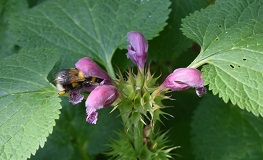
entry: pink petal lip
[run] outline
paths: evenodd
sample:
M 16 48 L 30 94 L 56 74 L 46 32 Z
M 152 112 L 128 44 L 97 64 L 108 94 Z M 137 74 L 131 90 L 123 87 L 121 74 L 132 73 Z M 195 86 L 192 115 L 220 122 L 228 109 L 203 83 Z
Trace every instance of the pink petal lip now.
M 74 105 L 80 103 L 84 98 L 84 97 L 81 93 L 81 89 L 77 89 L 77 90 L 70 91 L 69 96 L 69 102 L 70 102 Z
M 112 104 L 119 96 L 119 94 L 117 90 L 114 86 L 110 85 L 101 85 L 103 86 L 99 86 L 92 91 L 88 97 L 85 103 L 86 109 L 87 117 L 86 121 L 92 124 L 96 124 L 97 118 L 98 120 L 98 115 L 96 111 L 104 107 L 106 107 Z

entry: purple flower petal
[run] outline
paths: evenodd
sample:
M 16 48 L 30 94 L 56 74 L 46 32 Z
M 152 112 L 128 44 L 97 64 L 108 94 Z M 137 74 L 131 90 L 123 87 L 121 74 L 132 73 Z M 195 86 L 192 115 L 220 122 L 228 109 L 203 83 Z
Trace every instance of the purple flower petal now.
M 119 94 L 117 90 L 114 86 L 108 85 L 101 85 L 103 86 L 99 86 L 92 91 L 88 97 L 85 103 L 86 107 L 87 118 L 86 121 L 92 124 L 96 124 L 97 118 L 98 120 L 98 115 L 96 111 L 104 107 L 111 105 L 119 96 Z
M 205 87 L 199 87 L 201 88 L 196 88 L 196 93 L 200 98 L 204 93 L 205 95 L 207 91 Z
M 98 114 L 95 109 L 94 111 L 94 108 L 87 108 L 86 111 L 87 115 L 88 115 L 86 119 L 87 122 L 91 124 L 96 124 L 98 118 Z
M 205 79 L 201 78 L 201 71 L 198 70 L 193 68 L 181 68 L 174 70 L 174 72 L 169 75 L 168 76 L 163 83 L 162 86 L 163 89 L 168 88 L 175 91 L 184 90 L 190 88 L 195 88 L 196 90 L 197 95 L 200 96 L 205 93 L 206 93 L 206 90 L 204 86 L 204 80 Z
M 103 84 L 108 84 L 106 85 L 112 84 L 112 81 L 109 75 L 97 65 L 94 61 L 87 57 L 83 57 L 85 58 L 81 58 L 75 65 L 75 66 L 78 70 L 82 71 L 83 75 L 86 77 L 96 77 L 102 79 L 104 80 L 100 83 Z
M 81 93 L 81 89 L 77 89 L 77 90 L 70 91 L 69 96 L 69 102 L 70 102 L 74 105 L 80 103 L 84 98 L 84 97 Z
M 148 45 L 146 40 L 143 35 L 139 32 L 131 31 L 133 32 L 129 32 L 127 36 L 128 40 L 130 43 L 131 44 L 127 46 L 128 51 L 127 56 L 129 58 L 137 65 L 139 69 L 143 69 L 146 61 L 147 61 L 148 55 Z

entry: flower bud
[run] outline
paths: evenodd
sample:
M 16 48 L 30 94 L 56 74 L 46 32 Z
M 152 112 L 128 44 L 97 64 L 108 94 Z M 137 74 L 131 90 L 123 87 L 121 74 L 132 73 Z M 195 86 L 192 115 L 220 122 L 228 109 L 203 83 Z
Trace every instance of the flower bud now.
M 196 89 L 196 94 L 199 96 L 206 93 L 206 89 L 204 86 L 204 80 L 205 79 L 201 78 L 201 71 L 198 70 L 193 68 L 179 68 L 175 70 L 174 71 L 174 72 L 169 75 L 168 76 L 162 84 L 162 90 L 168 88 L 174 91 L 185 90 L 192 87 Z
M 127 36 L 128 40 L 130 43 L 131 44 L 127 46 L 128 51 L 127 56 L 129 58 L 136 64 L 141 71 L 144 69 L 145 62 L 147 61 L 148 53 L 148 45 L 146 40 L 143 35 L 139 32 L 131 31 L 133 32 L 129 32 Z
M 104 107 L 111 105 L 119 96 L 119 94 L 117 90 L 114 86 L 108 85 L 101 85 L 103 86 L 99 86 L 92 91 L 88 97 L 85 103 L 86 107 L 86 111 L 87 115 L 86 121 L 92 124 L 96 124 L 98 118 L 98 114 L 96 111 Z

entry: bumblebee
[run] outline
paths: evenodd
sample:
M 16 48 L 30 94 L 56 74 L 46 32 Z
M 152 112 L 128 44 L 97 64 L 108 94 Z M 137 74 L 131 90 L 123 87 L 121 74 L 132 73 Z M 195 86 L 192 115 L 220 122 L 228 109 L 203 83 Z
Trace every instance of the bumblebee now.
M 100 85 L 98 84 L 104 80 L 96 77 L 88 76 L 90 77 L 85 77 L 82 72 L 75 68 L 70 68 L 72 69 L 64 69 L 60 71 L 58 71 L 55 75 L 56 86 L 59 92 L 58 93 L 59 95 L 63 95 L 70 91 L 72 91 L 78 89 L 82 87 L 88 87 L 94 85 Z

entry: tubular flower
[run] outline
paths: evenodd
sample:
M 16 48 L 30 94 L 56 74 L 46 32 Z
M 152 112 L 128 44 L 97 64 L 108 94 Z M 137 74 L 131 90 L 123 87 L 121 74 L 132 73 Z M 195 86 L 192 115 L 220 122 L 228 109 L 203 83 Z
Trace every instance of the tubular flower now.
M 161 84 L 162 90 L 168 88 L 174 91 L 185 90 L 189 88 L 195 88 L 196 90 L 196 94 L 199 96 L 206 93 L 206 89 L 204 86 L 204 80 L 205 79 L 201 78 L 201 71 L 198 70 L 193 68 L 179 68 L 175 70 L 174 71 L 174 72 L 169 75 L 168 76 L 162 84 L 162 86 Z
M 86 121 L 92 124 L 96 124 L 98 118 L 98 114 L 96 111 L 104 107 L 111 105 L 119 96 L 119 94 L 117 90 L 114 86 L 108 85 L 101 85 L 103 86 L 99 86 L 92 91 L 88 97 L 85 103 L 86 107 L 86 111 L 87 115 Z
M 90 77 L 95 77 L 101 79 L 102 81 L 97 84 L 99 85 L 93 84 L 95 85 L 90 85 L 84 86 L 84 85 L 74 90 L 70 91 L 69 99 L 69 103 L 70 102 L 75 105 L 76 104 L 80 103 L 84 98 L 84 97 L 81 93 L 82 90 L 86 90 L 86 91 L 90 92 L 100 85 L 108 85 L 112 84 L 112 81 L 109 75 L 98 66 L 94 61 L 87 57 L 83 57 L 85 58 L 81 58 L 75 65 L 75 68 L 81 72 L 85 78 Z
M 148 53 L 148 45 L 146 40 L 143 35 L 139 32 L 131 31 L 133 32 L 129 32 L 127 36 L 128 40 L 130 43 L 131 44 L 127 46 L 128 51 L 127 56 L 129 58 L 136 64 L 141 71 L 144 69 L 145 62 L 147 61 Z
M 87 57 L 83 57 L 85 58 L 81 58 L 75 65 L 75 67 L 83 73 L 84 77 L 96 77 L 102 79 L 103 79 L 103 81 L 99 83 L 102 85 L 107 85 L 112 84 L 112 81 L 109 75 L 97 65 L 94 61 Z

